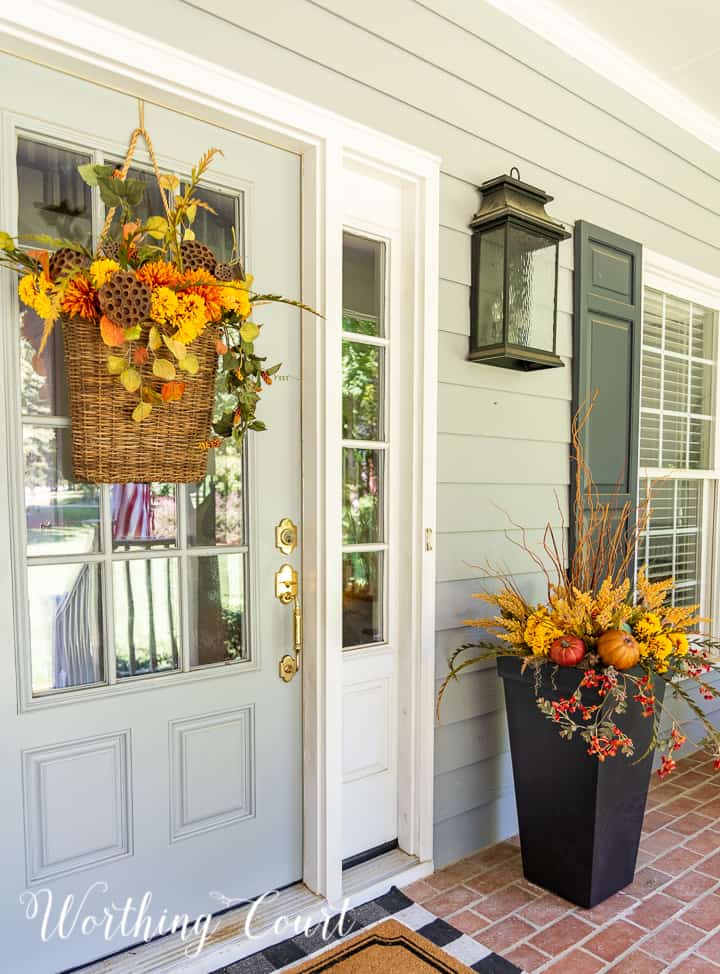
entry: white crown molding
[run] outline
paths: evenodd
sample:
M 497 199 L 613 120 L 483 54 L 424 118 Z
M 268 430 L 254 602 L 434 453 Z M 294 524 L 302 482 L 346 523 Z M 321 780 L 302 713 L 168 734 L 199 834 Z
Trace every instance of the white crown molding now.
M 633 57 L 598 34 L 551 0 L 487 0 L 487 2 L 591 69 L 714 149 L 720 152 L 720 119 L 702 109 L 697 103 L 654 74 Z

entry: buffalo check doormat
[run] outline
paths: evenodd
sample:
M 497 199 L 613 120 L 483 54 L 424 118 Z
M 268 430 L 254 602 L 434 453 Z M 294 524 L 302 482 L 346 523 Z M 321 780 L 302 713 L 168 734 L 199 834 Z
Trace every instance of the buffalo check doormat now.
M 214 974 L 273 974 L 282 970 L 286 974 L 402 974 L 434 974 L 438 972 L 445 974 L 522 974 L 519 968 L 416 904 L 395 887 L 385 895 L 351 910 L 345 915 L 342 935 L 332 923 L 325 938 L 321 927 L 308 937 L 301 934 L 220 969 Z

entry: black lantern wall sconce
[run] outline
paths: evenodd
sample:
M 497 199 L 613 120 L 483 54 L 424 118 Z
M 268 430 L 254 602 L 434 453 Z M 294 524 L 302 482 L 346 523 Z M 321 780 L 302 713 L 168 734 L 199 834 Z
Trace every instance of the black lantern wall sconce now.
M 484 182 L 480 188 L 482 196 L 480 208 L 471 222 L 472 240 L 471 312 L 469 360 L 516 370 L 534 370 L 562 366 L 563 362 L 556 353 L 558 260 L 559 242 L 572 236 L 563 225 L 546 214 L 545 207 L 553 198 L 540 189 L 520 181 L 518 169 L 512 168 L 510 175 L 503 175 Z

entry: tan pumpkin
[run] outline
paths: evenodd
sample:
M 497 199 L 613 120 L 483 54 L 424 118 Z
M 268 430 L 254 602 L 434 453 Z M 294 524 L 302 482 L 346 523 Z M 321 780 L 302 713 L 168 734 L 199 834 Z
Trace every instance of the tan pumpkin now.
M 597 645 L 598 654 L 603 663 L 618 670 L 628 670 L 638 663 L 640 655 L 638 644 L 630 633 L 620 630 L 608 630 L 599 637 Z

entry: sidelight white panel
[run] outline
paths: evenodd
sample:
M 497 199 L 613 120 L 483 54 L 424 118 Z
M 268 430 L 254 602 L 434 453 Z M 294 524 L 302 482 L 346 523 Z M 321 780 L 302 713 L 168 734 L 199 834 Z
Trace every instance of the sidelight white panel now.
M 346 688 L 344 693 L 343 766 L 343 783 L 388 771 L 390 764 L 391 688 L 391 678 L 387 676 L 381 679 L 370 681 Z M 358 728 L 362 728 L 362 733 L 358 733 Z

